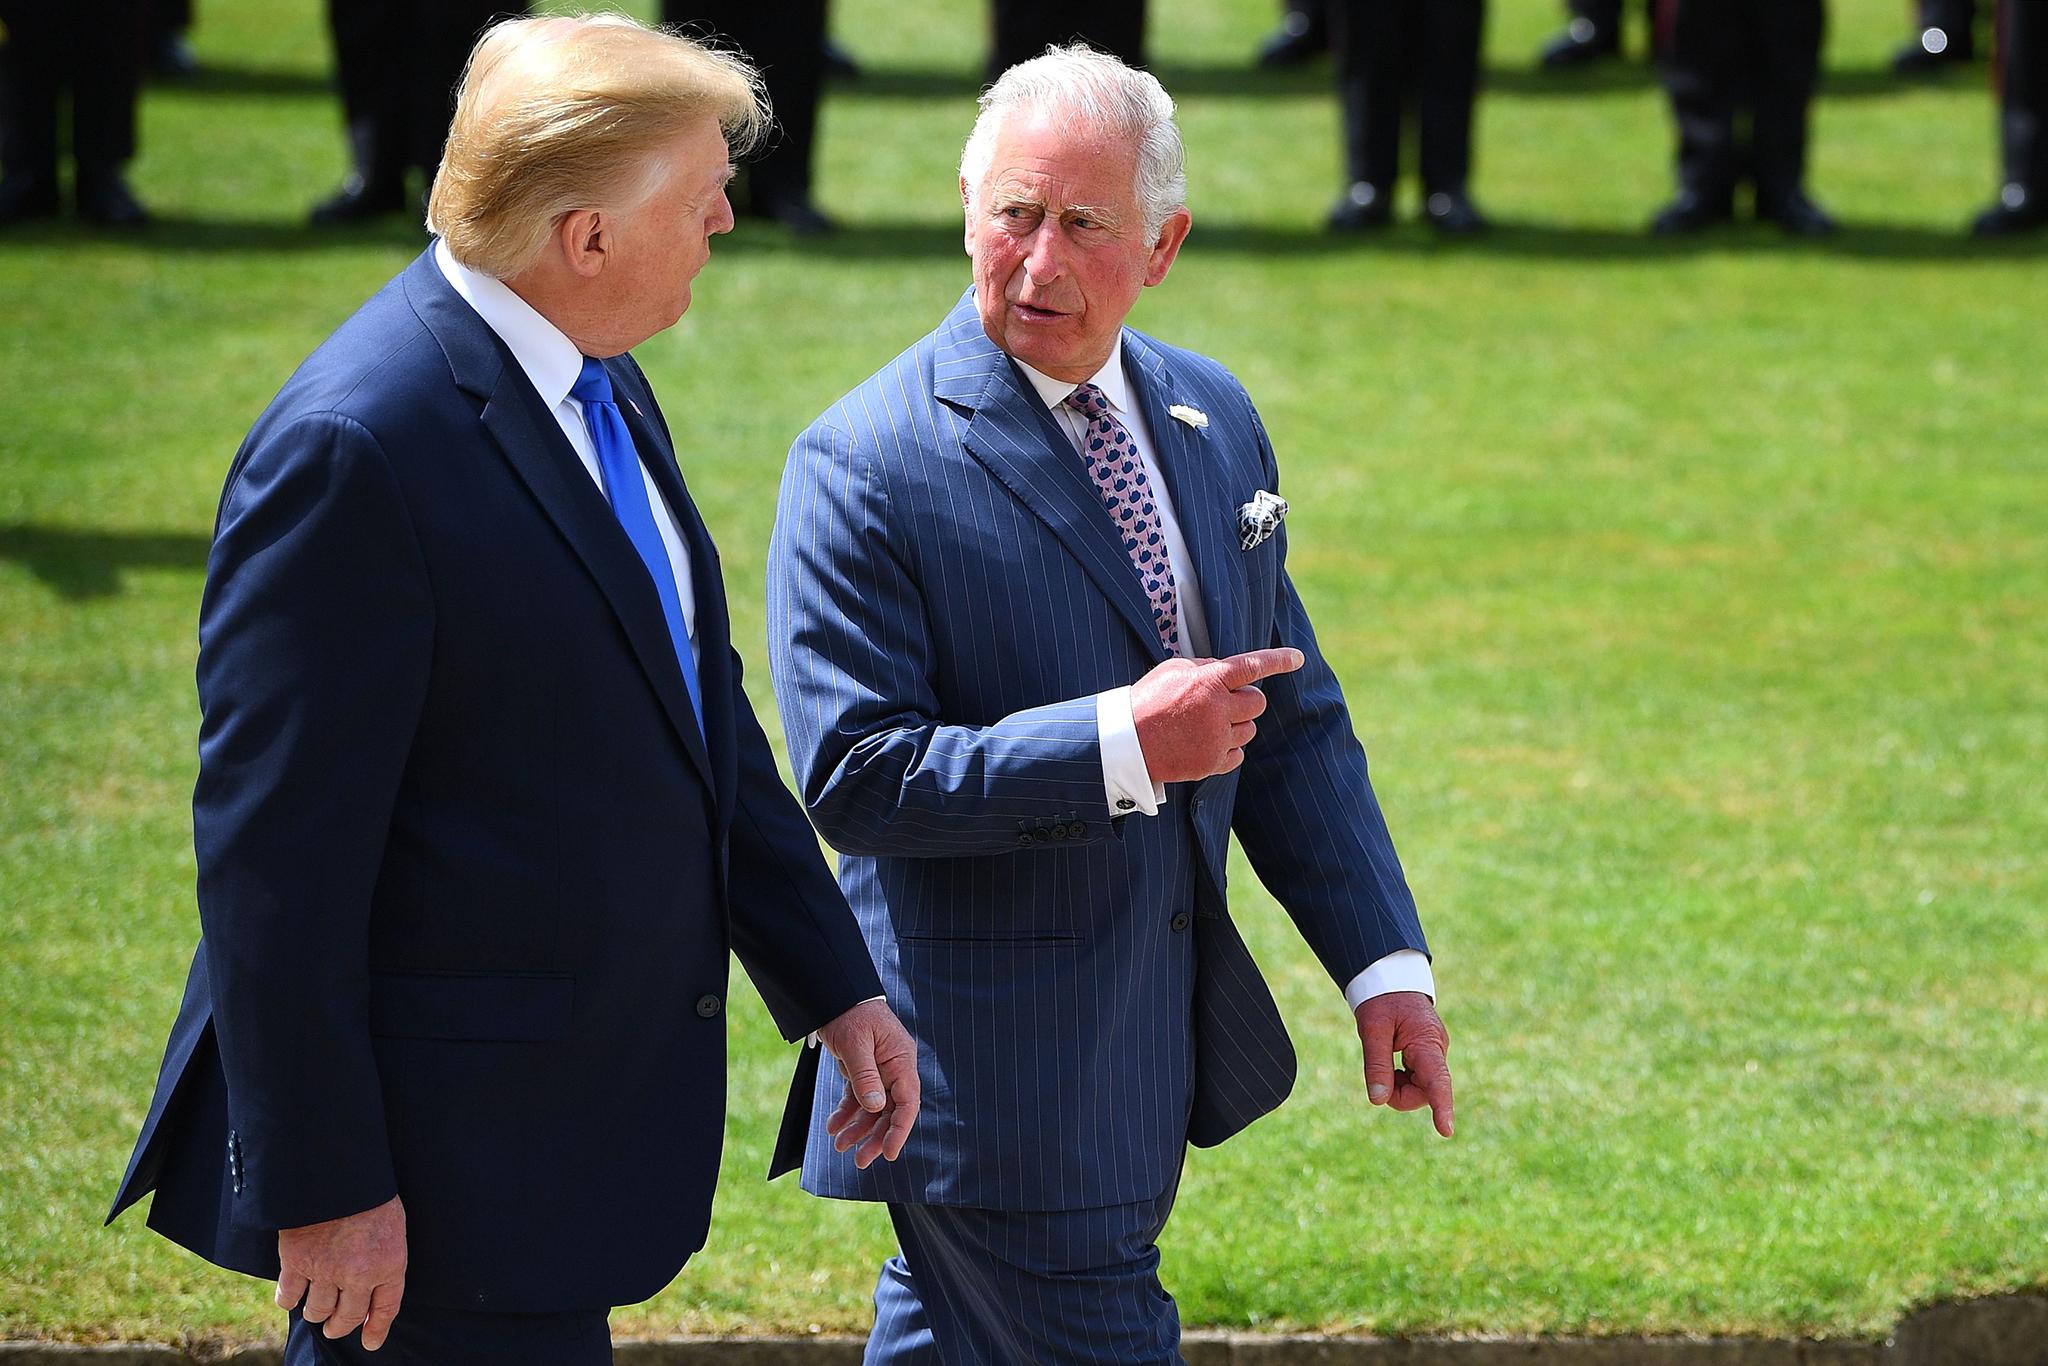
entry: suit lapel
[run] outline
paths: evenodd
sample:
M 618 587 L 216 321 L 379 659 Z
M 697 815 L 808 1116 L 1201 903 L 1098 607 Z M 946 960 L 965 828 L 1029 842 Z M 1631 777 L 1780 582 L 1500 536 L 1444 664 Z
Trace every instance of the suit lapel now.
M 629 397 L 643 390 L 637 380 L 622 373 L 623 367 L 608 364 L 616 395 L 625 400 L 620 409 L 643 460 L 670 509 L 690 560 L 700 689 L 704 711 L 704 738 L 709 744 L 709 757 L 721 822 L 729 827 L 737 785 L 736 727 L 737 685 L 731 670 L 730 621 L 720 567 L 710 534 L 683 481 L 670 442 L 651 418 Z
M 1171 372 L 1161 354 L 1140 335 L 1126 330 L 1124 338 L 1125 369 L 1146 422 L 1177 521 L 1193 565 L 1208 628 L 1210 655 L 1222 658 L 1249 648 L 1243 627 L 1248 588 L 1237 529 L 1236 510 L 1240 497 L 1226 485 L 1218 470 L 1215 429 L 1198 429 L 1171 416 L 1168 407 L 1178 400 Z
M 983 334 L 970 294 L 946 321 L 946 336 L 935 357 L 934 397 L 974 411 L 962 441 L 969 453 L 1048 527 L 1117 609 L 1155 661 L 1166 659 L 1145 593 L 1095 487 L 1067 437 L 1010 360 Z
M 508 363 L 482 414 L 482 423 L 496 440 L 502 453 L 581 560 L 609 602 L 690 759 L 708 786 L 715 786 L 708 757 L 658 598 L 646 569 L 596 484 L 591 480 L 551 415 L 543 411 L 538 397 L 518 366 Z
M 656 593 L 646 571 L 595 482 L 590 479 L 558 425 L 499 338 L 442 277 L 429 248 L 401 275 L 401 285 L 414 311 L 442 347 L 457 387 L 482 402 L 480 421 L 514 471 L 587 569 L 610 605 L 699 777 L 715 792 L 713 774 Z

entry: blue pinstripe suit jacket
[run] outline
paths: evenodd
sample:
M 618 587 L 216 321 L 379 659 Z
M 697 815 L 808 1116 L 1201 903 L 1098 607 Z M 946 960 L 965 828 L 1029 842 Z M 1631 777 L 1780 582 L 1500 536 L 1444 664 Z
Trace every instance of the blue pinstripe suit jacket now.
M 1155 1198 L 1177 1174 L 1184 1142 L 1217 1143 L 1282 1101 L 1293 1081 L 1294 1055 L 1270 995 L 1225 911 L 1225 862 L 1230 833 L 1339 983 L 1393 950 L 1427 948 L 1341 695 L 1285 570 L 1285 532 L 1241 551 L 1235 511 L 1259 489 L 1279 490 L 1273 449 L 1243 387 L 1218 363 L 1126 330 L 1124 359 L 1194 564 L 1216 656 L 1284 643 L 1306 653 L 1305 668 L 1265 684 L 1270 707 L 1239 771 L 1172 788 L 1158 816 L 1113 817 L 1106 803 L 1093 696 L 1136 679 L 1165 658 L 1140 584 L 1078 456 L 1014 364 L 984 335 L 969 292 L 940 326 L 830 409 L 795 442 L 784 478 L 767 579 L 771 665 L 793 764 L 812 820 L 842 855 L 839 872 L 896 1010 L 922 1044 L 923 1112 L 901 1160 L 860 1171 L 824 1137 L 823 1121 L 842 1089 L 829 1071 L 815 1091 L 803 1183 L 819 1195 L 1025 1210 L 1085 1208 Z M 1172 403 L 1207 413 L 1205 430 L 1169 417 Z

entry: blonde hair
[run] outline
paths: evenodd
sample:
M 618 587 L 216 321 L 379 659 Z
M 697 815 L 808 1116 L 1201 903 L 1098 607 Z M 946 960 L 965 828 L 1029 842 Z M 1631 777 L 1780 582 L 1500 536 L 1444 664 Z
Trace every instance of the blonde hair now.
M 768 125 L 769 113 L 759 76 L 741 57 L 615 14 L 565 18 L 514 19 L 490 27 L 471 54 L 429 203 L 427 223 L 462 264 L 502 280 L 532 266 L 562 215 L 581 209 L 631 210 L 657 191 L 674 168 L 660 154 L 700 118 L 715 116 L 736 157 L 751 149 Z

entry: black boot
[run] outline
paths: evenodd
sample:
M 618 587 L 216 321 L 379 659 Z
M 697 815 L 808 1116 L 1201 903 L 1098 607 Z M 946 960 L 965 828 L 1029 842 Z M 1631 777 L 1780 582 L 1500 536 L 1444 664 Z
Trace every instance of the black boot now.
M 2005 237 L 2035 231 L 2048 224 L 2048 202 L 2028 192 L 2027 186 L 2013 181 L 2002 188 L 1998 202 L 1979 215 L 1972 224 L 1972 234 L 1981 238 Z
M 1590 18 L 1575 17 L 1566 28 L 1544 46 L 1539 55 L 1539 65 L 1544 69 L 1556 70 L 1581 66 L 1620 55 L 1619 31 L 1602 31 Z
M 367 180 L 361 173 L 352 171 L 335 194 L 315 205 L 310 214 L 310 223 L 315 227 L 338 226 L 364 222 L 402 211 L 407 205 L 401 181 L 380 179 L 374 182 Z
M 118 170 L 87 171 L 81 167 L 75 186 L 76 208 L 80 219 L 100 226 L 116 228 L 136 228 L 148 224 L 150 215 L 132 193 Z
M 10 172 L 0 179 L 0 226 L 55 217 L 59 209 L 57 184 L 53 175 L 35 172 Z

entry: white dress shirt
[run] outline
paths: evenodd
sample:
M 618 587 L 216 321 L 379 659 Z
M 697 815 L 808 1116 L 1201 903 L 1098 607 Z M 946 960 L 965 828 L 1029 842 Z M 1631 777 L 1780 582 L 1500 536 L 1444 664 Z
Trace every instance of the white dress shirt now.
M 457 262 L 443 241 L 435 241 L 434 261 L 449 284 L 505 344 L 559 426 L 601 494 L 604 481 L 580 403 L 569 395 L 580 375 L 584 357 L 573 342 L 504 283 Z M 650 508 L 672 570 L 694 662 L 701 667 L 691 567 L 672 512 L 641 456 L 640 467 Z
M 1210 643 L 1193 562 L 1180 529 L 1144 416 L 1133 401 L 1122 363 L 1121 333 L 1109 358 L 1089 381 L 1100 390 L 1116 418 L 1130 433 L 1139 463 L 1150 483 L 1176 589 L 1176 615 L 1183 657 L 1207 657 Z M 1098 694 L 1096 711 L 1108 811 L 1113 815 L 1156 815 L 1166 796 L 1164 785 L 1152 781 L 1136 731 L 1129 684 Z M 1433 977 L 1427 955 L 1404 948 L 1367 965 L 1346 987 L 1346 1002 L 1353 1011 L 1366 999 L 1398 991 L 1418 991 L 1435 997 Z M 1018 367 L 1072 442 L 1078 459 L 1082 451 L 1089 419 L 1065 401 L 1081 386 L 1052 378 L 1018 360 Z

